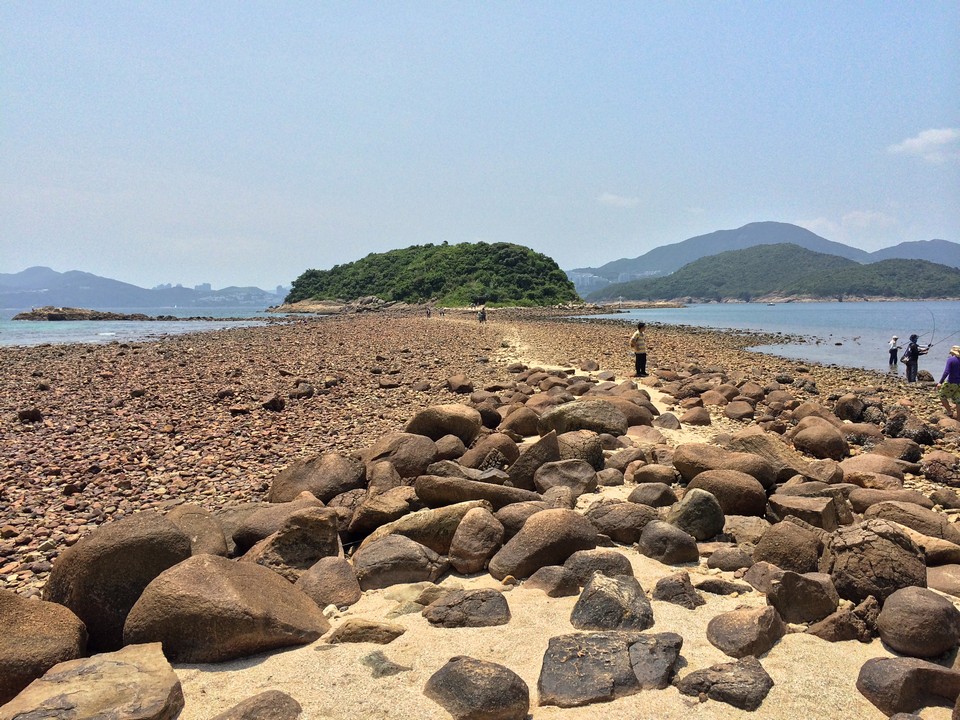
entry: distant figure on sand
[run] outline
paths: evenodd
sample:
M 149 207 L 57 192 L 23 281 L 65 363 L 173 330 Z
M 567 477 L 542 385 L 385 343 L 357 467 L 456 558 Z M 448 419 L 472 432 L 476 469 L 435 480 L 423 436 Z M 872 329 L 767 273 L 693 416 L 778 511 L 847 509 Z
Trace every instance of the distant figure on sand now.
M 889 364 L 891 371 L 896 372 L 898 361 L 898 354 L 901 347 L 898 342 L 898 336 L 894 335 L 891 339 L 889 345 Z
M 631 350 L 635 355 L 635 377 L 646 377 L 647 345 L 644 333 L 646 323 L 638 322 L 637 329 L 631 337 L 629 345 Z
M 478 320 L 480 324 L 485 324 L 487 317 L 485 306 L 482 306 L 477 314 Z
M 901 359 L 905 366 L 907 382 L 917 382 L 918 362 L 919 356 L 927 354 L 929 349 L 929 345 L 921 349 L 917 342 L 918 338 L 917 334 L 911 334 L 909 343 L 905 352 Z
M 943 374 L 937 386 L 939 396 L 947 416 L 960 420 L 960 346 L 955 345 L 950 349 Z M 950 400 L 954 402 L 954 410 L 951 415 Z

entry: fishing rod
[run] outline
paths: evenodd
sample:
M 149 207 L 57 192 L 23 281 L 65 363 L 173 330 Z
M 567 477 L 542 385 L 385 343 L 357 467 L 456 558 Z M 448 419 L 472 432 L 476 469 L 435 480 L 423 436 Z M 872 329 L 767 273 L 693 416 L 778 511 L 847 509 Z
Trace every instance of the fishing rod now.
M 960 328 L 952 333 L 944 337 L 939 341 L 935 343 L 928 345 L 928 349 L 937 346 L 959 334 L 960 334 Z

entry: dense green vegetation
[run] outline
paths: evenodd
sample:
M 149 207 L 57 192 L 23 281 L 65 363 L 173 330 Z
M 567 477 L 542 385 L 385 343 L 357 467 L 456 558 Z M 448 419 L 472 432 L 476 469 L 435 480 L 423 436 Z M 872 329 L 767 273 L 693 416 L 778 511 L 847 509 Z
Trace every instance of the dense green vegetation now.
M 639 280 L 611 285 L 589 296 L 591 300 L 624 298 L 634 300 L 659 300 L 692 297 L 707 300 L 737 299 L 746 301 L 781 290 L 785 284 L 797 281 L 804 277 L 842 268 L 860 267 L 855 261 L 808 250 L 793 244 L 760 245 L 743 250 L 730 251 L 699 259 L 684 266 L 669 276 Z
M 443 306 L 462 306 L 474 304 L 544 306 L 580 300 L 573 285 L 553 259 L 522 246 L 508 243 L 466 243 L 454 245 L 430 244 L 368 255 L 363 259 L 326 270 L 309 269 L 294 281 L 286 302 L 290 303 L 307 299 L 350 300 L 373 295 L 385 300 L 415 303 L 434 301 Z
M 960 269 L 921 260 L 892 259 L 802 278 L 784 287 L 783 292 L 790 295 L 810 295 L 820 297 L 864 296 L 899 297 L 914 299 L 937 297 L 960 297 Z
M 829 298 L 860 296 L 919 298 L 928 297 L 960 297 L 960 270 L 921 260 L 887 260 L 864 265 L 842 257 L 810 251 L 793 244 L 776 244 L 726 252 L 696 260 L 668 276 L 611 285 L 590 295 L 589 300 L 627 299 L 634 300 L 662 300 L 684 298 L 703 300 L 749 300 L 772 295 Z

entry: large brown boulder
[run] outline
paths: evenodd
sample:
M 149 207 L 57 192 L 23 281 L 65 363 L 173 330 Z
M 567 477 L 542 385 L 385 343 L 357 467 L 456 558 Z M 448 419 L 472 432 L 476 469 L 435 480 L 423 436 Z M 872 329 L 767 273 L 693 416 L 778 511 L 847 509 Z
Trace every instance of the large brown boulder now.
M 898 589 L 911 586 L 926 587 L 926 567 L 923 553 L 907 535 L 893 524 L 881 519 L 872 519 L 851 527 L 840 528 L 830 536 L 819 564 L 820 571 L 830 574 L 840 597 L 858 603 L 873 595 L 881 604 Z
M 534 484 L 541 494 L 554 487 L 567 487 L 577 497 L 585 493 L 595 492 L 598 486 L 598 479 L 596 470 L 585 460 L 572 459 L 546 463 L 537 470 L 534 476 Z
M 771 463 L 779 481 L 786 481 L 791 477 L 798 474 L 810 477 L 810 459 L 802 455 L 775 433 L 767 432 L 756 426 L 752 426 L 735 434 L 728 445 L 731 450 L 753 454 L 762 457 Z
M 877 619 L 877 628 L 882 641 L 898 653 L 921 658 L 936 658 L 955 647 L 960 641 L 960 613 L 951 601 L 928 589 L 912 586 L 899 589 L 888 597 Z
M 299 511 L 310 508 L 323 508 L 323 503 L 309 493 L 303 492 L 295 499 L 289 502 L 271 504 L 255 510 L 243 518 L 232 533 L 236 554 L 243 554 L 257 543 L 278 531 L 286 522 L 289 517 Z
M 749 453 L 734 452 L 715 445 L 703 443 L 685 443 L 677 446 L 673 454 L 673 464 L 680 473 L 684 482 L 689 482 L 700 473 L 707 470 L 730 469 L 746 473 L 757 479 L 764 488 L 770 488 L 777 480 L 777 471 L 771 462 L 760 456 Z
M 55 664 L 83 656 L 86 650 L 87 634 L 86 628 L 77 616 L 67 608 L 55 603 L 27 599 L 7 590 L 0 590 L 0 705 L 7 703 L 32 681 L 40 677 Z
M 458 573 L 468 574 L 480 572 L 484 570 L 490 557 L 502 546 L 504 535 L 504 526 L 487 508 L 477 507 L 467 512 L 457 527 L 449 548 L 449 559 L 452 566 Z
M 469 406 L 457 403 L 431 406 L 419 412 L 409 421 L 404 429 L 406 433 L 424 435 L 435 441 L 447 435 L 453 435 L 461 439 L 468 448 L 480 432 L 482 425 L 480 413 L 475 409 Z
M 577 430 L 564 433 L 557 437 L 561 460 L 578 459 L 586 461 L 597 471 L 602 470 L 604 466 L 603 444 L 599 434 L 590 430 Z
M 351 564 L 345 558 L 337 556 L 329 556 L 320 559 L 300 576 L 295 585 L 315 602 L 322 609 L 332 604 L 338 607 L 353 605 L 361 598 L 362 592 Z
M 471 501 L 483 500 L 489 502 L 495 510 L 513 503 L 541 500 L 541 496 L 533 491 L 485 482 L 458 478 L 427 475 L 420 475 L 414 485 L 417 496 L 424 505 L 435 508 Z
M 538 422 L 538 430 L 543 435 L 553 430 L 559 434 L 579 430 L 588 430 L 598 433 L 606 433 L 617 436 L 626 434 L 628 426 L 627 418 L 614 404 L 600 400 L 579 400 L 550 408 L 541 415 Z
M 323 557 L 336 556 L 342 552 L 338 532 L 337 514 L 333 509 L 309 507 L 291 514 L 279 530 L 255 545 L 242 557 L 242 561 L 258 563 L 276 572 L 291 582 L 296 582 L 305 571 Z
M 0 709 L 0 720 L 62 719 L 175 720 L 184 708 L 184 697 L 179 679 L 162 651 L 159 643 L 127 646 L 115 652 L 98 654 L 92 657 L 65 661 L 50 668 L 43 677 L 33 682 L 19 695 Z
M 960 532 L 954 524 L 950 523 L 946 515 L 920 506 L 911 502 L 885 501 L 870 506 L 864 513 L 865 518 L 879 518 L 897 523 L 908 527 L 918 532 L 931 537 L 941 538 L 955 544 L 960 544 Z
M 498 462 L 508 466 L 519 458 L 520 451 L 515 441 L 504 433 L 494 432 L 477 441 L 473 447 L 468 450 L 458 459 L 458 463 L 467 468 L 479 469 L 491 466 L 491 462 L 495 457 Z
M 953 705 L 960 694 L 960 672 L 928 661 L 912 658 L 890 658 L 882 657 L 868 659 L 861 668 L 856 684 L 857 688 L 865 697 L 885 714 L 891 717 L 897 713 L 911 713 L 930 705 L 948 703 Z
M 455 656 L 430 677 L 424 689 L 424 695 L 439 704 L 456 720 L 525 720 L 528 716 L 530 702 L 528 686 L 518 675 L 504 666 L 464 656 Z
M 811 572 L 817 570 L 821 547 L 821 541 L 816 534 L 791 522 L 780 522 L 765 529 L 753 552 L 753 561 L 758 562 L 767 562 L 781 569 L 801 573 Z
M 593 503 L 584 516 L 596 527 L 598 531 L 617 543 L 632 544 L 638 541 L 643 529 L 647 523 L 658 519 L 658 513 L 652 507 L 633 502 L 612 499 Z
M 792 441 L 796 449 L 819 459 L 826 459 L 841 460 L 849 454 L 849 447 L 845 438 L 838 428 L 826 421 L 810 415 L 797 425 L 796 431 L 792 436 Z
M 539 419 L 539 415 L 532 409 L 525 406 L 519 406 L 507 415 L 500 423 L 497 428 L 500 432 L 513 433 L 522 437 L 528 437 L 538 434 L 537 426 Z
M 489 571 L 494 578 L 501 580 L 509 575 L 519 578 L 527 577 L 540 568 L 549 565 L 561 565 L 575 551 L 595 548 L 597 541 L 597 531 L 590 521 L 575 511 L 564 509 L 551 509 L 542 511 L 530 516 L 518 533 L 505 544 L 490 560 Z
M 277 648 L 306 644 L 320 637 L 329 629 L 329 624 L 319 607 L 303 592 L 271 570 L 254 563 L 241 563 L 214 556 L 203 555 L 191 558 L 161 574 L 146 589 L 127 617 L 123 637 L 126 644 L 162 642 L 165 655 L 173 661 L 195 663 L 219 662 L 251 655 Z
M 520 456 L 507 470 L 512 485 L 516 488 L 530 490 L 535 490 L 534 477 L 536 470 L 546 462 L 559 461 L 561 457 L 558 439 L 556 432 L 550 432 L 521 452 Z
M 197 505 L 189 503 L 185 503 L 172 508 L 165 517 L 187 534 L 191 541 L 192 554 L 210 554 L 226 556 L 227 552 L 227 544 L 223 529 L 220 523 L 212 513 Z
M 764 516 L 767 501 L 766 493 L 762 485 L 752 476 L 739 471 L 726 469 L 718 469 L 701 472 L 687 485 L 688 489 L 702 489 L 715 496 L 725 515 Z
M 143 512 L 102 526 L 76 544 L 65 549 L 54 562 L 44 593 L 44 599 L 67 606 L 83 621 L 89 634 L 88 649 L 93 652 L 117 649 L 123 645 L 123 627 L 128 613 L 149 583 L 164 571 L 191 556 L 191 539 L 171 522 L 153 512 Z
M 448 554 L 454 536 L 463 518 L 473 509 L 482 508 L 489 511 L 493 507 L 485 500 L 471 500 L 438 508 L 420 511 L 406 515 L 377 529 L 360 544 L 361 549 L 385 537 L 392 535 L 402 535 L 428 547 L 437 554 Z
M 306 459 L 296 461 L 282 471 L 273 479 L 267 499 L 273 503 L 282 503 L 295 500 L 302 492 L 308 492 L 322 502 L 329 502 L 333 497 L 349 490 L 364 487 L 366 483 L 364 464 L 354 458 L 345 457 L 333 452 L 329 452 Z
M 875 473 L 881 475 L 891 476 L 902 482 L 904 478 L 903 464 L 895 459 L 873 453 L 864 453 L 843 460 L 840 464 L 845 476 L 852 473 Z
M 710 643 L 731 657 L 740 658 L 750 655 L 759 656 L 769 651 L 786 632 L 785 624 L 775 608 L 769 606 L 760 608 L 743 607 L 714 616 L 708 623 L 706 633 Z
M 397 584 L 427 581 L 434 582 L 448 569 L 449 564 L 446 558 L 439 555 L 429 548 L 403 535 L 392 534 L 374 541 L 360 548 L 353 556 L 354 567 L 361 589 L 366 590 L 383 588 Z
M 437 459 L 438 451 L 436 443 L 426 436 L 409 433 L 388 433 L 380 438 L 370 447 L 360 452 L 360 459 L 368 465 L 375 462 L 387 460 L 392 463 L 402 478 L 412 478 L 424 474 L 428 466 Z

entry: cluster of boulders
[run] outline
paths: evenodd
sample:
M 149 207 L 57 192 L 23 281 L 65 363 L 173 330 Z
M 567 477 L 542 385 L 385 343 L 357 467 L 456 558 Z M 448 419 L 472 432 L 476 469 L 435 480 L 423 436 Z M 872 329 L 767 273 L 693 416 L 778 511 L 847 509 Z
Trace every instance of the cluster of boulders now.
M 960 532 L 941 509 L 960 509 L 960 496 L 944 486 L 932 497 L 908 488 L 908 479 L 927 473 L 943 485 L 960 484 L 958 457 L 929 447 L 944 432 L 897 407 L 888 407 L 867 388 L 818 403 L 808 381 L 781 376 L 766 384 L 716 371 L 660 371 L 651 380 L 676 412 L 660 412 L 646 389 L 603 372 L 546 371 L 517 364 L 508 368 L 516 379 L 479 390 L 460 383 L 465 402 L 430 406 L 410 418 L 403 431 L 385 435 L 352 455 L 327 453 L 293 463 L 273 478 L 266 502 L 229 507 L 214 514 L 196 505 L 180 505 L 164 516 L 146 511 L 103 526 L 58 555 L 40 602 L 0 592 L 0 710 L 0 719 L 57 707 L 72 689 L 99 683 L 91 698 L 122 686 L 115 703 L 122 717 L 176 717 L 184 701 L 167 662 L 215 663 L 316 640 L 331 631 L 330 617 L 371 590 L 486 572 L 505 586 L 521 584 L 553 596 L 579 596 L 569 621 L 575 632 L 550 638 L 537 686 L 537 703 L 572 708 L 674 684 L 682 694 L 756 710 L 775 683 L 760 660 L 787 632 L 806 632 L 828 641 L 880 639 L 900 657 L 870 661 L 861 669 L 857 688 L 884 713 L 912 712 L 934 701 L 954 703 L 960 693 L 960 671 L 936 662 L 960 642 L 960 610 L 931 586 L 960 595 Z M 458 718 L 526 718 L 532 701 L 527 684 L 506 666 L 455 656 L 431 678 L 423 692 Z M 733 661 L 678 674 L 684 638 L 669 632 L 647 632 L 656 625 L 650 598 L 695 609 L 704 595 L 756 591 L 766 594 L 767 607 L 743 607 L 712 618 L 707 639 Z M 433 584 L 414 603 L 437 628 L 508 625 L 512 616 L 505 594 L 496 589 L 444 590 Z M 642 588 L 627 557 L 635 551 L 671 567 L 700 563 L 727 573 L 695 584 L 682 566 L 670 571 L 652 588 Z M 397 624 L 351 619 L 334 627 L 328 641 L 388 643 L 404 632 Z M 665 434 L 686 424 L 707 424 L 722 415 L 736 432 L 723 432 L 710 443 L 669 444 Z M 300 706 L 286 695 L 248 700 L 268 704 L 296 718 Z M 624 484 L 632 488 L 626 500 L 607 497 L 597 491 Z M 221 717 L 256 717 L 235 709 Z

